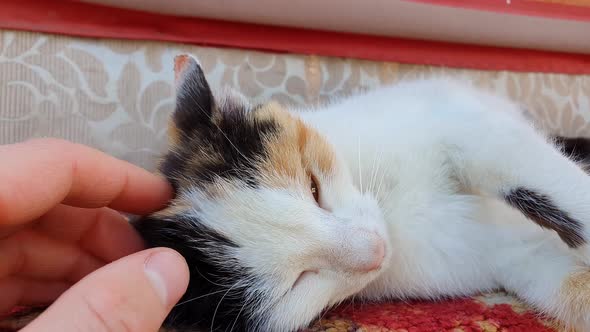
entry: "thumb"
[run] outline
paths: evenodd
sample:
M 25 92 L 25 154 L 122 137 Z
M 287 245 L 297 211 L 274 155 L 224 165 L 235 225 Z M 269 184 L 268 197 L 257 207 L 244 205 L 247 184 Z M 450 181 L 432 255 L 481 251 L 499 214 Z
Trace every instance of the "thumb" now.
M 61 331 L 65 332 L 82 331 L 98 331 L 153 332 L 157 331 L 173 306 L 186 291 L 189 275 L 186 262 L 181 255 L 169 249 L 157 248 L 143 251 L 120 259 L 90 274 L 63 294 L 55 303 L 22 331 Z

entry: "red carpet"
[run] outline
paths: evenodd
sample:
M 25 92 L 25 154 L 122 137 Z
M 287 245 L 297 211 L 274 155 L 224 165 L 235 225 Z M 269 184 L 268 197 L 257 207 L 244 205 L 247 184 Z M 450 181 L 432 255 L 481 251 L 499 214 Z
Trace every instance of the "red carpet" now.
M 498 331 L 523 332 L 537 331 L 550 332 L 559 330 L 533 312 L 528 310 L 516 302 L 512 304 L 488 304 L 477 299 L 458 299 L 439 302 L 427 302 L 372 304 L 346 304 L 326 314 L 322 319 L 306 332 L 326 331 L 333 332 L 358 331 L 369 332 L 436 332 L 440 331 L 469 332 L 481 331 L 488 332 Z

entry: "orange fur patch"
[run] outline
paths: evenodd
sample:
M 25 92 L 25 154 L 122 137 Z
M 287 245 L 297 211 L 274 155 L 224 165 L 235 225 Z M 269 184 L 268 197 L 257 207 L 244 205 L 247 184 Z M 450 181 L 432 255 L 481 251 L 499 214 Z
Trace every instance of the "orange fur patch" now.
M 173 118 L 171 116 L 168 122 L 168 134 L 167 132 L 170 146 L 175 146 L 179 144 L 180 142 L 180 133 L 174 122 Z
M 564 310 L 563 314 L 570 318 L 578 319 L 586 316 L 590 309 L 590 270 L 586 269 L 582 269 L 571 274 L 564 282 L 560 291 L 560 295 L 564 304 Z
M 266 185 L 277 187 L 287 187 L 295 184 L 306 185 L 310 182 L 310 173 L 320 172 L 327 175 L 334 172 L 334 154 L 328 142 L 314 129 L 307 127 L 304 122 L 292 115 L 276 103 L 270 103 L 263 106 L 256 111 L 256 120 L 273 120 L 280 128 L 277 134 L 267 138 L 265 143 L 268 154 L 268 158 L 260 165 Z
M 174 58 L 174 78 L 177 83 L 177 85 L 180 78 L 182 73 L 183 73 L 191 59 L 189 55 L 183 54 L 184 55 L 179 55 Z
M 157 212 L 153 214 L 153 216 L 164 219 L 168 217 L 171 217 L 184 214 L 191 208 L 191 204 L 182 198 L 175 198 L 171 205 L 170 205 L 164 209 Z
M 304 162 L 306 163 L 308 167 L 312 167 L 312 161 L 321 173 L 330 174 L 334 172 L 335 160 L 335 156 L 331 146 L 316 130 L 306 127 L 299 119 L 298 121 L 300 128 L 300 136 L 305 138 L 299 140 L 305 143 L 299 146 L 302 153 Z
M 277 125 L 278 132 L 267 137 L 262 141 L 268 154 L 265 160 L 260 160 L 259 173 L 261 182 L 268 187 L 283 188 L 298 186 L 306 189 L 311 182 L 311 173 L 316 176 L 329 175 L 334 172 L 335 156 L 329 143 L 314 129 L 309 127 L 302 121 L 281 107 L 278 103 L 270 102 L 256 109 L 251 117 L 246 117 L 246 121 L 271 121 Z M 199 150 L 191 151 L 190 159 L 186 160 L 186 166 L 190 169 L 199 169 L 205 164 L 213 164 L 221 162 L 222 157 L 211 146 L 202 146 Z M 179 151 L 186 147 L 180 146 L 180 133 L 172 121 L 169 122 L 169 151 Z M 193 184 L 191 178 L 176 177 L 180 187 L 189 187 Z M 221 194 L 220 190 L 211 187 L 204 189 L 213 196 L 217 196 Z M 182 212 L 169 209 L 161 212 L 167 214 Z M 179 205 L 184 205 L 176 200 Z

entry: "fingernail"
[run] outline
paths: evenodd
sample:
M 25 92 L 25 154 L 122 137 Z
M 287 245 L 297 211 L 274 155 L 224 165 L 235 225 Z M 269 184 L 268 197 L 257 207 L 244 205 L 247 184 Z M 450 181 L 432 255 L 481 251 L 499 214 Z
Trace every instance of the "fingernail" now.
M 152 254 L 146 259 L 144 268 L 146 276 L 152 285 L 155 291 L 166 307 L 170 307 L 177 302 L 186 290 L 188 282 L 188 268 L 184 259 L 180 254 L 170 250 L 159 251 Z

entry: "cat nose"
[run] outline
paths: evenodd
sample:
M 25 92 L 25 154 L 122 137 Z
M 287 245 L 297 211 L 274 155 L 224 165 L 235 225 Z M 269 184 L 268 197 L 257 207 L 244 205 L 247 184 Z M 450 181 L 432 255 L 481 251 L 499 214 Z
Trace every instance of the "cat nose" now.
M 367 260 L 366 263 L 359 267 L 362 272 L 370 272 L 378 269 L 382 266 L 385 256 L 385 242 L 379 235 L 374 235 L 374 238 L 372 242 L 371 254 L 370 259 Z
M 386 239 L 374 231 L 356 228 L 346 228 L 339 233 L 333 238 L 338 241 L 332 242 L 326 242 L 325 252 L 330 256 L 329 263 L 333 268 L 345 270 L 354 273 L 366 273 L 380 269 L 385 261 L 387 246 Z

